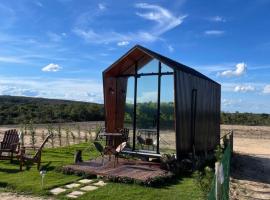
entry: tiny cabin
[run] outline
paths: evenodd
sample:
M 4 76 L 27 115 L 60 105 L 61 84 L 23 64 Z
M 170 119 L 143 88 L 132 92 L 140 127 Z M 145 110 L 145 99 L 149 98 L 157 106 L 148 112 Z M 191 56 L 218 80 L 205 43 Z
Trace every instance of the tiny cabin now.
M 220 109 L 221 85 L 197 71 L 189 67 L 157 53 L 139 45 L 136 45 L 103 72 L 104 99 L 105 117 L 105 127 L 107 132 L 116 133 L 120 129 L 125 128 L 128 132 L 128 152 L 142 154 L 160 155 L 163 153 L 176 153 L 178 160 L 186 155 L 192 153 L 198 153 L 212 151 L 219 144 L 220 134 Z

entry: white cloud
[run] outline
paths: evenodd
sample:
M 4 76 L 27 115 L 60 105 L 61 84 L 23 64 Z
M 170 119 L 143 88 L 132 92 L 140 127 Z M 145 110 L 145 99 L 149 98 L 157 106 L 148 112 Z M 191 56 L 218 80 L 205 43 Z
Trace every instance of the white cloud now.
M 203 33 L 206 35 L 213 36 L 219 36 L 224 34 L 225 32 L 221 30 L 207 30 Z
M 62 32 L 64 33 L 59 34 L 51 32 L 47 32 L 47 35 L 52 42 L 59 42 L 64 38 L 62 37 L 66 37 L 66 33 Z
M 98 6 L 99 10 L 103 11 L 104 10 L 106 9 L 106 5 L 102 3 L 99 3 Z
M 61 99 L 73 100 L 91 102 L 103 103 L 103 97 L 102 82 L 92 79 L 57 79 L 34 78 L 32 77 L 0 77 L 0 95 L 7 95 L 24 96 L 39 97 Z
M 145 10 L 149 10 L 149 12 L 142 13 L 138 12 L 136 14 L 141 17 L 145 19 L 151 20 L 157 22 L 157 26 L 155 28 L 155 35 L 160 35 L 172 29 L 181 24 L 182 24 L 183 20 L 188 16 L 184 15 L 180 16 L 175 16 L 173 13 L 166 9 L 160 6 L 146 3 L 139 3 L 134 5 L 138 8 L 140 8 Z
M 236 66 L 236 69 L 234 70 L 226 70 L 220 73 L 218 73 L 218 75 L 226 77 L 241 76 L 245 73 L 247 68 L 247 64 L 246 64 L 244 62 L 236 64 L 235 68 Z
M 151 91 L 147 92 L 142 92 L 141 96 L 140 94 L 137 100 L 139 103 L 148 102 L 156 102 L 157 100 L 157 92 L 155 91 Z
M 35 4 L 39 7 L 43 7 L 43 4 L 39 1 L 35 1 Z
M 270 94 L 270 83 L 269 85 L 265 85 L 263 89 L 263 93 L 266 94 Z
M 79 29 L 81 28 L 77 28 L 73 30 L 73 32 L 87 41 L 87 42 L 101 44 L 105 44 L 122 41 L 127 41 L 131 39 L 127 36 L 123 35 L 119 33 L 113 32 L 111 31 L 110 33 L 109 31 L 101 33 L 98 33 L 91 29 L 87 30 Z
M 223 17 L 219 16 L 213 16 L 215 17 L 210 17 L 209 19 L 210 21 L 219 22 L 226 22 L 226 21 Z
M 62 69 L 62 67 L 61 67 L 57 64 L 51 63 L 49 64 L 41 69 L 43 70 L 41 71 L 48 72 L 56 72 Z
M 222 99 L 221 103 L 222 103 L 223 106 L 228 106 L 233 104 L 233 101 L 228 99 Z
M 168 49 L 171 53 L 172 51 L 173 53 L 174 49 L 172 45 L 168 45 Z
M 243 103 L 242 99 L 223 99 L 222 98 L 221 103 L 223 107 L 235 106 L 239 106 Z
M 16 63 L 20 64 L 23 63 L 27 63 L 27 60 L 24 59 L 19 57 L 11 56 L 0 56 L 0 62 L 9 63 Z
M 122 42 L 118 42 L 117 45 L 120 46 L 126 46 L 130 43 L 127 41 L 120 41 Z
M 12 8 L 0 3 L 0 25 L 1 29 L 7 29 L 13 26 L 17 19 L 16 12 L 16 11 L 12 9 Z
M 146 30 L 138 29 L 137 31 L 131 32 L 120 33 L 115 31 L 101 31 L 103 32 L 96 31 L 91 28 L 86 29 L 81 27 L 87 27 L 80 24 L 86 24 L 86 21 L 90 21 L 94 17 L 84 17 L 89 14 L 83 14 L 78 18 L 81 18 L 78 26 L 73 29 L 74 33 L 85 40 L 90 43 L 105 44 L 113 43 L 120 44 L 124 41 L 129 43 L 132 42 L 136 43 L 145 42 L 153 42 L 159 39 L 161 35 L 170 30 L 173 29 L 181 24 L 186 16 L 187 15 L 180 16 L 176 16 L 168 10 L 160 6 L 146 3 L 135 4 L 136 9 L 137 8 L 146 10 L 150 11 L 143 13 L 137 12 L 136 15 L 144 19 L 153 21 L 156 23 Z
M 255 90 L 255 87 L 250 85 L 237 85 L 236 87 L 235 85 L 234 91 L 237 92 L 250 92 Z

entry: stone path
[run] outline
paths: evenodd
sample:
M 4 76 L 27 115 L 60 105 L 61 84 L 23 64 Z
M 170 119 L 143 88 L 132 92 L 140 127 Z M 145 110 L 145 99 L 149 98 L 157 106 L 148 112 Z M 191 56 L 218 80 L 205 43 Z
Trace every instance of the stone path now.
M 77 182 L 68 184 L 64 186 L 55 188 L 49 191 L 54 195 L 64 194 L 67 193 L 66 196 L 66 197 L 70 198 L 75 199 L 84 194 L 86 193 L 84 192 L 89 192 L 97 189 L 106 185 L 106 184 L 108 184 L 101 180 L 87 179 L 82 179 L 78 181 Z

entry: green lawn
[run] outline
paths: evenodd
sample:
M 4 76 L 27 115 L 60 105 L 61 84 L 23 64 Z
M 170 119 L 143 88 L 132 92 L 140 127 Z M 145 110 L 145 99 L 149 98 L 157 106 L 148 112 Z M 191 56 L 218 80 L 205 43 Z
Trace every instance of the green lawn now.
M 79 149 L 83 150 L 84 159 L 92 158 L 98 155 L 95 151 L 92 145 L 86 144 L 80 144 L 68 147 L 49 149 L 45 149 L 42 156 L 42 166 L 47 172 L 45 179 L 45 185 L 43 189 L 41 187 L 41 177 L 35 166 L 37 165 L 30 166 L 30 169 L 24 169 L 23 173 L 19 171 L 19 164 L 17 163 L 12 164 L 8 161 L 0 161 L 0 191 L 10 191 L 38 196 L 50 196 L 49 190 L 57 186 L 60 186 L 80 179 L 82 178 L 74 175 L 66 175 L 59 172 L 56 169 L 66 164 L 72 163 L 75 150 Z M 200 199 L 200 191 L 194 184 L 193 179 L 189 177 L 182 177 L 174 184 L 158 188 L 147 187 L 134 184 L 130 184 L 110 183 L 99 189 L 85 194 L 77 199 L 82 200 L 96 200 L 100 199 L 107 200 L 122 199 L 129 200 L 139 199 L 143 200 L 158 199 L 162 200 L 191 199 Z M 58 195 L 57 199 L 65 199 L 65 195 Z M 86 151 L 86 147 L 90 147 Z

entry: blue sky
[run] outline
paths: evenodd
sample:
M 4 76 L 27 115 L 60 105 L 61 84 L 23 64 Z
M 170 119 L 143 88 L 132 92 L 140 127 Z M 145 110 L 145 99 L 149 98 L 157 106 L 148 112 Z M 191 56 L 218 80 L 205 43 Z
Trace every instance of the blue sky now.
M 102 71 L 133 46 L 139 44 L 165 55 L 196 69 L 218 82 L 222 85 L 222 110 L 243 112 L 270 113 L 270 20 L 270 0 L 191 1 L 187 0 L 163 1 L 128 1 L 120 0 L 116 1 L 52 0 L 20 0 L 22 1 L 12 0 L 6 1 L 0 0 L 0 94 L 32 96 L 102 102 Z

